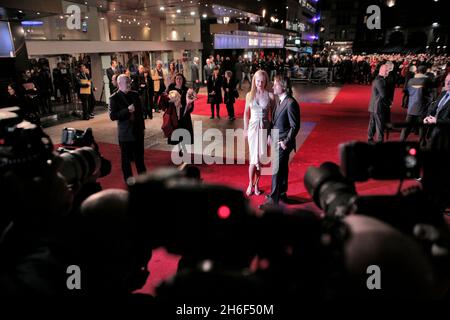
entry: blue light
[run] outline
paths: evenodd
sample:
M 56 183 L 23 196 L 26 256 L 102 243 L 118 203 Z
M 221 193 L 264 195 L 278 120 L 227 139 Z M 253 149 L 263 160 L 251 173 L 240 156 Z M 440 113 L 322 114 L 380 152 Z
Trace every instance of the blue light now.
M 22 21 L 21 24 L 23 26 L 39 26 L 43 25 L 43 22 L 41 21 Z

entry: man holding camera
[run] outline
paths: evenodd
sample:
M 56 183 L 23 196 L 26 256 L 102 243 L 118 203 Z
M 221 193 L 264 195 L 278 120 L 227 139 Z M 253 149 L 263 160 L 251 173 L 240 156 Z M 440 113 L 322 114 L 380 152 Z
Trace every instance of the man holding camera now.
M 135 160 L 136 169 L 139 174 L 146 172 L 146 167 L 144 161 L 144 134 L 145 126 L 142 109 L 138 93 L 130 90 L 131 79 L 123 74 L 117 77 L 118 91 L 110 97 L 110 107 L 109 112 L 111 121 L 118 120 L 118 138 L 121 151 L 122 165 L 122 169 L 125 181 L 132 176 L 131 160 Z

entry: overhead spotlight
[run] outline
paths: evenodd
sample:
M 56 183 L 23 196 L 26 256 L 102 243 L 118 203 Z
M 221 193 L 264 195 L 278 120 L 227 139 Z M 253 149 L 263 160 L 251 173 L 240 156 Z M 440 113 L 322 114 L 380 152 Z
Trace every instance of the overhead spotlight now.
M 23 13 L 23 11 L 22 10 L 18 10 L 19 13 Z
M 165 7 L 161 6 L 160 9 L 160 11 L 164 11 L 165 9 Z
M 36 12 L 37 15 L 40 15 L 40 12 Z
M 203 18 L 207 18 L 207 14 L 206 13 L 202 15 Z
M 90 17 L 86 16 L 85 15 L 85 19 L 88 19 Z
M 179 9 L 176 10 L 177 13 L 181 13 L 181 10 Z
M 190 13 L 191 16 L 194 16 L 195 14 L 194 10 L 193 12 L 192 10 Z
M 432 25 L 432 27 L 439 27 L 439 23 L 438 22 L 434 22 Z

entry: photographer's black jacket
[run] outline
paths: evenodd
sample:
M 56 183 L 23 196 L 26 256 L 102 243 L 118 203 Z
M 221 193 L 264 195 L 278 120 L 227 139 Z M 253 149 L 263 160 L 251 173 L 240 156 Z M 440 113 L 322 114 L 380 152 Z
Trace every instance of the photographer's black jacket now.
M 126 94 L 119 90 L 110 97 L 109 115 L 112 121 L 118 120 L 118 138 L 120 142 L 126 142 L 135 141 L 144 137 L 145 124 L 141 105 L 138 93 L 134 91 L 130 91 Z M 135 113 L 130 113 L 127 106 L 133 104 L 135 108 Z

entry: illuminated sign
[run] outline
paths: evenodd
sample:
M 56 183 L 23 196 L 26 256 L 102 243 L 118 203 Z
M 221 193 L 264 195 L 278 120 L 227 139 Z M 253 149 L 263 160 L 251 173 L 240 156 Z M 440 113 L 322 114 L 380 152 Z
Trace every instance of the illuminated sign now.
M 42 26 L 43 24 L 43 22 L 41 21 L 22 21 L 21 24 L 23 26 Z
M 214 49 L 238 49 L 261 48 L 284 48 L 284 37 L 281 35 L 258 33 L 255 35 L 249 33 L 237 35 L 235 34 L 214 34 Z

